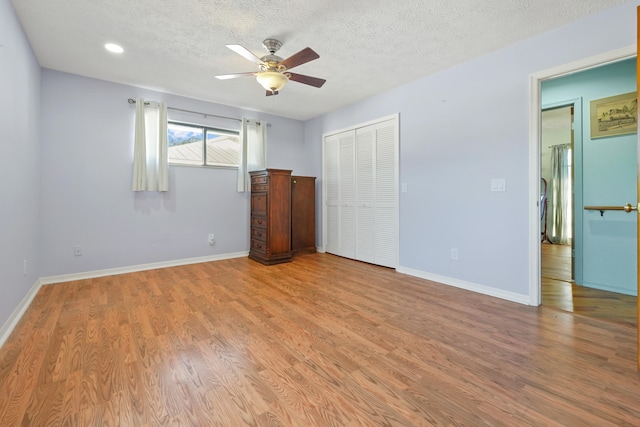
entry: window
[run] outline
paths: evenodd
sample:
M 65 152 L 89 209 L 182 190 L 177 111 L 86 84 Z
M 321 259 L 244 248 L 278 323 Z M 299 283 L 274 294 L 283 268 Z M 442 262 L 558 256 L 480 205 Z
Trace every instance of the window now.
M 170 164 L 206 166 L 238 167 L 240 159 L 240 143 L 239 132 L 212 128 L 204 126 L 175 122 L 168 122 L 168 159 Z M 206 140 L 206 145 L 202 142 Z

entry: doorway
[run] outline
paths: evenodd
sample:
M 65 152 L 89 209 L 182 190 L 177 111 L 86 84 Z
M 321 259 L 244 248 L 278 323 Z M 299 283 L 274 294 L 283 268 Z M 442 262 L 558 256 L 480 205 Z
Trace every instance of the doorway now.
M 574 282 L 574 212 L 575 208 L 574 199 L 573 147 L 574 143 L 574 105 L 572 101 L 566 105 L 543 109 L 541 115 L 541 136 L 540 181 L 541 195 L 540 199 L 541 217 L 541 264 L 542 304 L 567 308 L 572 283 Z
M 631 324 L 636 322 L 636 297 L 629 292 L 619 274 L 620 268 L 611 268 L 622 257 L 635 257 L 628 248 L 614 256 L 606 257 L 621 244 L 625 244 L 623 233 L 611 234 L 614 227 L 627 227 L 626 218 L 612 214 L 606 218 L 584 211 L 583 206 L 617 203 L 613 201 L 602 203 L 601 199 L 607 199 L 619 186 L 606 181 L 617 174 L 620 163 L 614 162 L 615 152 L 628 143 L 623 138 L 595 139 L 589 133 L 589 102 L 594 99 L 635 90 L 635 68 L 632 73 L 633 87 L 619 83 L 628 80 L 625 69 L 635 56 L 630 54 L 623 57 L 597 58 L 591 63 L 570 70 L 566 68 L 556 74 L 551 72 L 537 80 L 538 115 L 535 119 L 539 127 L 537 146 L 540 199 L 539 209 L 543 207 L 544 182 L 547 181 L 547 200 L 552 203 L 549 166 L 544 159 L 552 156 L 547 150 L 563 151 L 560 146 L 565 146 L 565 168 L 576 173 L 577 192 L 569 209 L 575 217 L 568 228 L 565 219 L 559 223 L 567 229 L 558 239 L 554 222 L 556 213 L 547 208 L 547 221 L 540 220 L 538 240 L 539 297 L 542 304 L 595 317 Z M 563 139 L 549 141 L 545 134 L 555 114 L 570 116 L 571 103 L 561 100 L 576 97 L 573 105 L 585 112 L 574 115 L 576 131 L 575 148 L 571 144 L 570 124 L 562 129 Z M 622 269 L 636 263 L 633 259 L 620 262 Z M 627 284 L 632 282 L 635 291 L 637 279 L 635 275 L 626 279 Z M 560 283 L 564 286 L 548 287 L 550 279 L 556 284 Z M 615 81 L 606 79 L 610 74 L 616 77 Z M 554 94 L 550 97 L 546 91 L 550 89 Z M 539 106 L 544 106 L 546 111 L 541 111 Z M 636 158 L 628 153 L 626 157 Z M 605 157 L 611 155 L 611 162 Z

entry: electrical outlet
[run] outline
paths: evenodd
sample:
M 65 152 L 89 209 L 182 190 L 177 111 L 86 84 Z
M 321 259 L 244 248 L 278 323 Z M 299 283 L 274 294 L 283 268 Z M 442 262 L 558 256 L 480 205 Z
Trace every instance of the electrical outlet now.
M 208 241 L 209 245 L 213 246 L 215 243 L 215 235 L 213 234 L 209 234 L 208 237 Z
M 451 248 L 451 259 L 454 260 L 458 260 L 459 258 L 459 253 L 458 248 Z
M 73 247 L 73 252 L 74 256 L 82 256 L 82 246 L 78 245 L 77 245 Z

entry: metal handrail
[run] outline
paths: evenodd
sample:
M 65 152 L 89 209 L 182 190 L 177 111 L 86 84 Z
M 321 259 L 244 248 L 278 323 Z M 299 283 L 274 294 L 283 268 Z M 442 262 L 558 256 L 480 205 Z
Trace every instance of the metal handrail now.
M 637 208 L 629 203 L 622 206 L 584 206 L 584 210 L 592 210 L 599 211 L 602 217 L 605 211 L 624 211 L 628 213 L 632 212 Z

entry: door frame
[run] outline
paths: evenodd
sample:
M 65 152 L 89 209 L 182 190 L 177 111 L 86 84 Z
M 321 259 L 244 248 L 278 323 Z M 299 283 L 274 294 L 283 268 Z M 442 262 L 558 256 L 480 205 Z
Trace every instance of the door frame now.
M 529 112 L 529 216 L 529 305 L 539 306 L 541 302 L 541 253 L 539 209 L 540 187 L 541 113 L 541 81 L 555 78 L 607 64 L 636 57 L 638 52 L 635 44 L 626 47 L 611 51 L 577 61 L 544 70 L 531 74 L 529 80 L 530 105 Z M 580 205 L 576 206 L 576 210 L 581 209 Z

